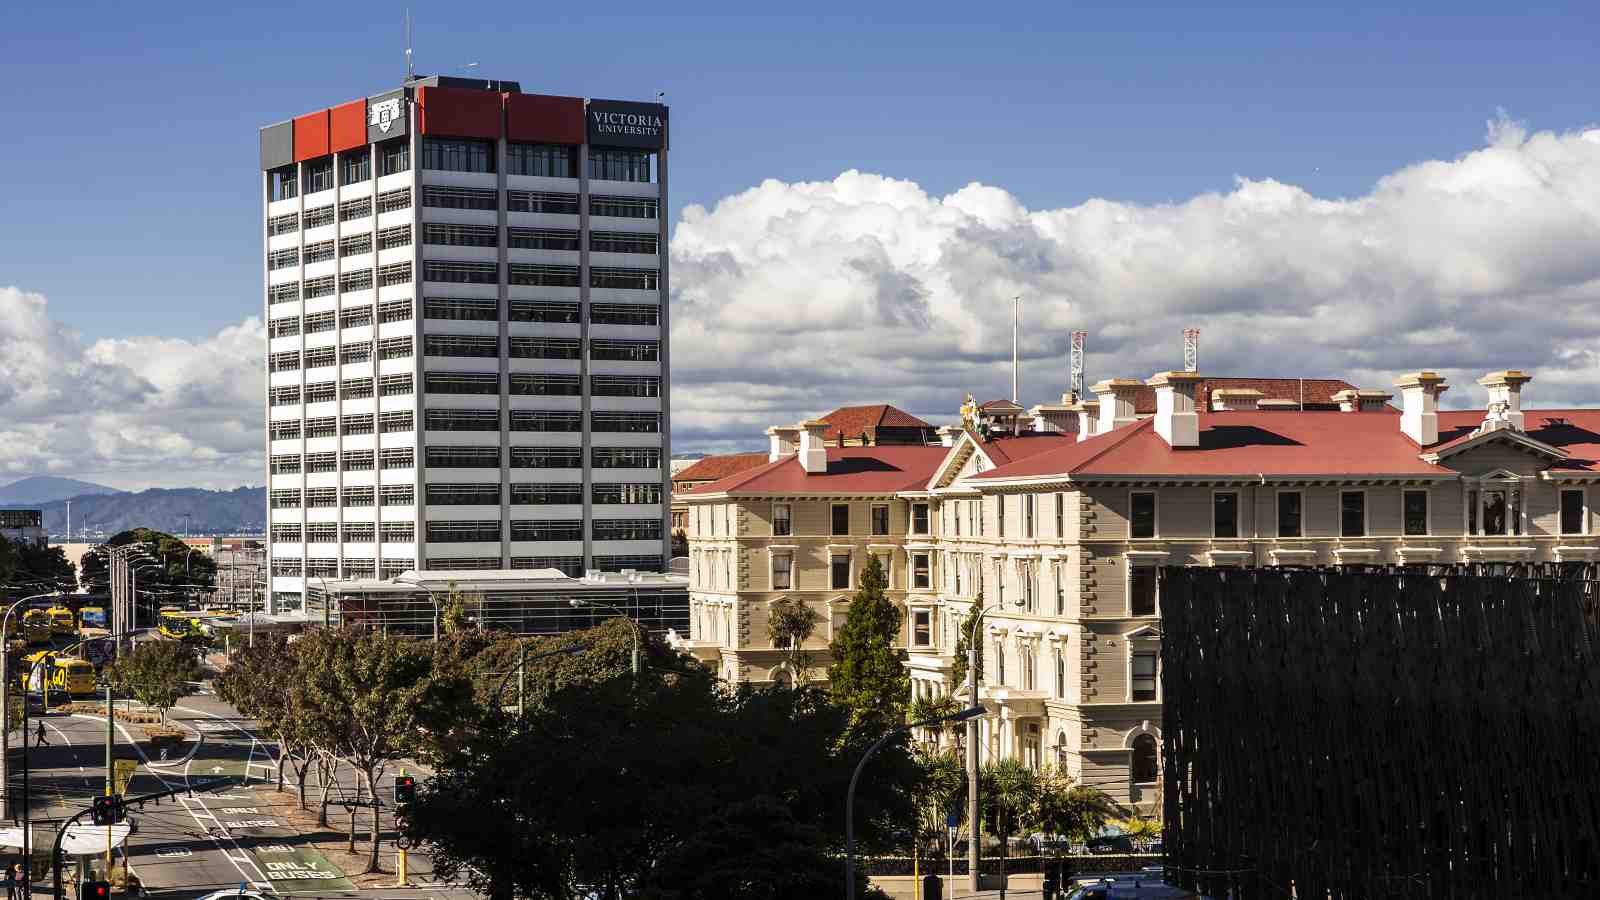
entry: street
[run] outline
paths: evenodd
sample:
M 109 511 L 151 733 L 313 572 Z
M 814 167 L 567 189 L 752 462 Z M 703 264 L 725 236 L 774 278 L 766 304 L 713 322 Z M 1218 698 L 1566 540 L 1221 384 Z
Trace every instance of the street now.
M 312 844 L 344 839 L 332 834 L 346 823 L 345 809 L 335 806 L 329 813 L 335 828 L 297 827 L 284 813 L 294 785 L 265 804 L 255 791 L 275 778 L 274 750 L 255 735 L 253 723 L 208 693 L 185 697 L 167 718 L 201 735 L 173 752 L 170 762 L 146 759 L 129 732 L 139 727 L 118 722 L 114 756 L 140 762 L 124 795 L 130 797 L 227 779 L 227 786 L 129 809 L 129 817 L 136 825 L 128 847 L 132 869 L 150 894 L 184 899 L 243 884 L 265 893 L 299 897 L 352 896 L 359 892 L 346 873 Z M 105 789 L 105 727 L 104 716 L 52 714 L 43 718 L 48 745 L 28 750 L 33 818 L 57 822 L 88 806 Z M 411 852 L 410 889 L 382 888 L 384 897 L 471 897 L 465 889 L 431 883 L 431 867 L 424 853 Z M 340 783 L 347 796 L 354 793 L 355 777 L 345 770 Z M 393 840 L 384 846 L 383 867 L 393 869 Z M 369 809 L 358 815 L 358 828 L 365 832 Z M 387 808 L 381 821 L 387 832 L 393 825 Z M 36 840 L 42 842 L 50 827 L 36 828 Z M 20 765 L 13 789 L 21 793 Z M 393 885 L 394 875 L 387 875 L 383 883 Z M 70 882 L 70 865 L 62 877 Z M 357 873 L 361 866 L 344 863 Z

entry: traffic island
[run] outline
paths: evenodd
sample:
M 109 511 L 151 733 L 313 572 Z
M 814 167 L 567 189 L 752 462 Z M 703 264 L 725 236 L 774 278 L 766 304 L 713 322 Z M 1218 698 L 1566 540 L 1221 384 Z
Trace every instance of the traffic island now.
M 343 873 L 360 872 L 367 865 L 370 834 L 371 807 L 357 807 L 355 853 L 349 851 L 349 810 L 336 801 L 331 801 L 328 812 L 329 825 L 319 825 L 316 810 L 320 800 L 320 788 L 307 785 L 307 810 L 300 809 L 297 800 L 297 790 L 292 780 L 286 780 L 284 788 L 280 793 L 274 783 L 253 785 L 254 803 L 263 815 L 275 818 L 296 833 L 292 846 L 303 855 L 313 853 L 325 864 Z M 380 872 L 367 874 L 351 874 L 342 876 L 357 889 L 391 888 L 395 887 L 393 831 L 386 827 L 381 833 Z M 431 863 L 413 852 L 407 865 L 410 884 L 420 884 L 432 881 Z

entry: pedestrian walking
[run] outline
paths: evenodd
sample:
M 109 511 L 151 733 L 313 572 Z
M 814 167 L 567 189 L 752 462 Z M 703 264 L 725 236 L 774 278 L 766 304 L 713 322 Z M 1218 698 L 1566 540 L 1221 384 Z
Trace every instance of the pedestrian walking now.
M 46 725 L 41 720 L 38 724 L 36 739 L 36 747 L 50 746 L 46 738 Z
M 16 871 L 14 866 L 7 866 L 5 872 L 5 882 L 7 893 L 7 900 L 17 900 L 16 882 L 15 875 Z
M 27 900 L 31 897 L 30 882 L 31 874 L 28 867 L 20 863 L 13 866 L 18 900 Z

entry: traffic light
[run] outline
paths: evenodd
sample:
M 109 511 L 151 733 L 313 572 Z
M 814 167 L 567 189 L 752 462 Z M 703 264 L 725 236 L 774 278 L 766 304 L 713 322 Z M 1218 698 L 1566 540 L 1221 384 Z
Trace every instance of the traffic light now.
M 91 813 L 91 818 L 94 825 L 109 825 L 121 822 L 125 814 L 121 794 L 94 797 Z
M 111 884 L 106 881 L 87 881 L 82 883 L 80 891 L 80 900 L 110 900 L 111 894 Z
M 393 799 L 396 806 L 403 806 L 412 802 L 415 796 L 416 782 L 414 776 L 401 774 L 394 776 L 393 787 Z

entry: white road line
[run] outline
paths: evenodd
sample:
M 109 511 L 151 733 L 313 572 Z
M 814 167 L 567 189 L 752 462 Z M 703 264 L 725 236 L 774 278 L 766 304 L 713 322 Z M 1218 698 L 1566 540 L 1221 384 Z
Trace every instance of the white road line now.
M 190 804 L 181 801 L 190 800 L 198 803 L 208 816 L 220 826 L 220 822 L 206 807 L 201 797 L 179 797 L 180 804 L 194 819 L 197 826 L 207 835 L 223 856 L 233 864 L 243 880 L 251 883 L 254 887 L 274 893 L 279 893 L 253 859 L 247 860 L 258 877 L 252 879 L 232 854 L 228 853 L 221 840 L 206 826 Z M 153 775 L 167 788 L 173 788 L 173 784 L 165 779 L 160 772 L 149 767 L 149 760 L 140 747 L 122 727 L 120 723 L 116 723 L 117 730 L 122 733 L 145 764 L 147 772 Z M 245 853 L 230 832 L 228 839 L 236 852 Z M 192 759 L 184 766 L 184 785 L 190 786 L 188 771 Z

